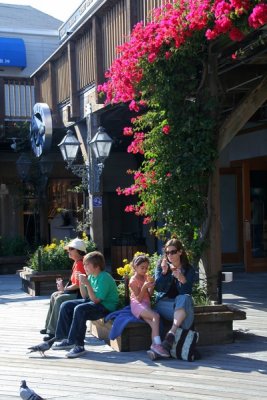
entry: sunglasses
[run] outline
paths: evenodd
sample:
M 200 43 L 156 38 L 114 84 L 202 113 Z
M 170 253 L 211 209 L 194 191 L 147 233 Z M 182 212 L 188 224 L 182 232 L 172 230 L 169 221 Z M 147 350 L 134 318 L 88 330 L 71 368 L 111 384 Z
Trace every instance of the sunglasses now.
M 68 251 L 71 251 L 75 249 L 72 247 L 68 247 Z
M 165 253 L 167 256 L 170 255 L 174 255 L 178 253 L 178 250 L 177 249 L 175 250 L 166 251 Z

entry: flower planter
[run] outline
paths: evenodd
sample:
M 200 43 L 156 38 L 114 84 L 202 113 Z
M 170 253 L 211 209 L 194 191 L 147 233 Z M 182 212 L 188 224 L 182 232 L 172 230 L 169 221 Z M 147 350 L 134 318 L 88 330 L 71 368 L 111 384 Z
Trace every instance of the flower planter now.
M 23 270 L 17 271 L 20 275 L 22 286 L 22 290 L 29 294 L 33 296 L 49 295 L 56 290 L 56 278 L 61 277 L 64 281 L 68 280 L 71 274 L 71 270 L 65 270 L 37 272 L 28 267 L 24 267 Z
M 199 340 L 198 345 L 211 345 L 231 343 L 234 341 L 233 321 L 246 319 L 246 313 L 232 306 L 224 305 L 214 305 L 210 306 L 195 306 L 195 330 L 199 332 Z M 150 328 L 147 324 L 139 323 L 129 323 L 124 330 L 121 336 L 120 336 L 114 340 L 109 340 L 109 335 L 112 325 L 112 320 L 105 323 L 103 319 L 91 322 L 91 333 L 97 337 L 107 342 L 115 351 L 129 351 L 146 350 L 150 347 L 151 341 L 151 332 Z M 170 327 L 170 322 L 164 325 L 166 332 Z
M 1 256 L 0 259 L 0 275 L 7 274 L 12 274 L 16 273 L 17 269 L 24 265 L 26 261 L 26 256 Z

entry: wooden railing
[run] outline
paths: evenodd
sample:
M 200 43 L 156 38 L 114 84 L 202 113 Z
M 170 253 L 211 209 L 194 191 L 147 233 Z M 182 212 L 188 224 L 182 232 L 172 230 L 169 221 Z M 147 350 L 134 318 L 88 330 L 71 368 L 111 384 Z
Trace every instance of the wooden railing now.
M 32 81 L 29 79 L 5 79 L 4 82 L 4 116 L 5 120 L 26 120 L 31 118 L 32 110 L 35 101 L 34 94 L 34 87 Z

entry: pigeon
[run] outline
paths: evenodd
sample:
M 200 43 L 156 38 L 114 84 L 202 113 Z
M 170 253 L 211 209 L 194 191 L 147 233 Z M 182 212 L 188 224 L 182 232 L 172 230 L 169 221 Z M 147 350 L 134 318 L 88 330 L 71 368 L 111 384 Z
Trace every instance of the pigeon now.
M 21 399 L 26 400 L 44 400 L 44 399 L 27 386 L 26 381 L 24 380 L 21 381 L 20 390 L 20 395 Z
M 49 350 L 52 346 L 55 340 L 55 338 L 53 338 L 45 342 L 43 342 L 37 345 L 29 347 L 28 350 L 31 350 L 27 353 L 37 352 L 39 351 L 42 356 L 45 357 L 45 352 Z

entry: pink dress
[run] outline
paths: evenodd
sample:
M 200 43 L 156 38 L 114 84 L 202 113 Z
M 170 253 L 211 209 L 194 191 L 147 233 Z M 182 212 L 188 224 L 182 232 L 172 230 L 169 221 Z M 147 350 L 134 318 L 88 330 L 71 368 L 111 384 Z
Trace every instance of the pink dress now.
M 137 318 L 140 318 L 140 314 L 145 310 L 151 308 L 151 305 L 150 296 L 148 292 L 146 292 L 143 298 L 142 302 L 137 301 L 132 291 L 131 290 L 130 301 L 131 311 L 133 315 Z M 137 293 L 139 294 L 143 285 L 146 280 L 146 277 L 142 280 L 137 279 L 134 275 L 130 280 L 129 284 L 130 290 L 131 288 L 135 288 L 137 289 Z

